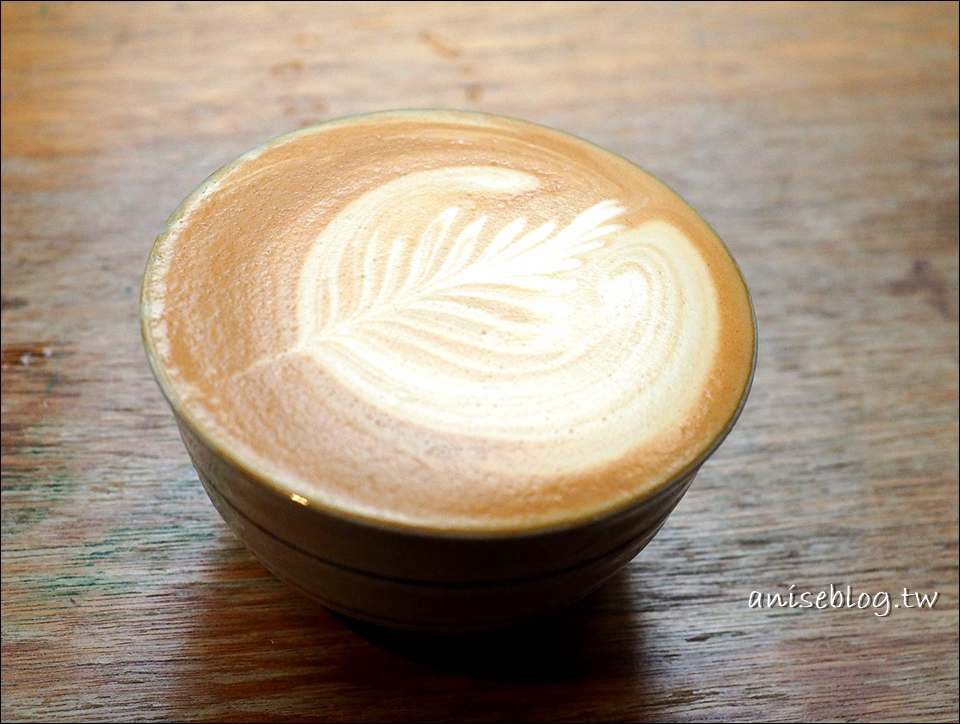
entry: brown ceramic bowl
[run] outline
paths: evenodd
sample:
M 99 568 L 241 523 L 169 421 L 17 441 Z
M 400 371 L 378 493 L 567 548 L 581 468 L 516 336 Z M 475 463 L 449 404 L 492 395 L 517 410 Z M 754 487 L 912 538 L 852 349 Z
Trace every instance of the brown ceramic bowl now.
M 634 557 L 654 537 L 690 485 L 699 469 L 731 430 L 747 398 L 756 359 L 756 326 L 745 285 L 730 255 L 709 228 L 667 188 L 631 164 L 589 144 L 551 130 L 494 117 L 434 111 L 374 115 L 312 127 L 270 142 L 216 172 L 183 203 L 158 239 L 146 269 L 141 309 L 145 344 L 151 368 L 171 406 L 192 461 L 209 496 L 226 522 L 267 568 L 333 610 L 374 623 L 402 628 L 442 631 L 479 629 L 513 623 L 565 606 L 590 593 Z M 183 229 L 199 225 L 196 209 L 213 202 L 230 211 L 229 194 L 238 194 L 234 181 L 272 167 L 271 154 L 365 124 L 394 124 L 402 122 L 461 124 L 466 138 L 482 123 L 513 134 L 532 133 L 538 143 L 556 143 L 633 175 L 649 188 L 645 193 L 661 194 L 683 223 L 693 224 L 718 259 L 729 267 L 728 275 L 739 304 L 738 366 L 716 373 L 735 377 L 721 409 L 710 413 L 718 420 L 680 462 L 666 460 L 661 475 L 636 485 L 628 465 L 612 466 L 602 484 L 613 491 L 608 502 L 545 517 L 530 516 L 531 525 L 439 525 L 434 521 L 394 515 L 387 497 L 383 514 L 337 501 L 301 480 L 277 472 L 250 455 L 225 423 L 214 421 L 175 367 L 171 350 L 176 344 L 204 349 L 198 369 L 223 353 L 203 338 L 177 339 L 175 334 L 190 336 L 190 324 L 178 324 L 169 287 L 180 281 L 170 264 L 189 250 Z M 201 296 L 230 286 L 230 254 L 215 246 L 232 244 L 235 233 L 223 235 L 203 216 L 212 250 L 182 268 L 197 276 L 189 281 Z M 219 277 L 202 269 L 209 255 L 218 257 Z M 241 316 L 230 344 L 245 345 Z M 297 194 L 282 190 L 272 196 L 281 205 Z M 317 480 L 330 475 L 318 454 Z M 288 153 L 282 163 L 299 164 L 297 154 Z M 285 409 L 276 408 L 277 424 L 282 429 Z M 258 241 L 243 239 L 248 256 Z M 361 458 L 350 463 L 363 471 L 365 462 Z M 245 213 L 246 201 L 237 204 L 236 214 Z M 708 394 L 697 405 L 715 404 Z M 524 458 L 518 454 L 518 476 Z

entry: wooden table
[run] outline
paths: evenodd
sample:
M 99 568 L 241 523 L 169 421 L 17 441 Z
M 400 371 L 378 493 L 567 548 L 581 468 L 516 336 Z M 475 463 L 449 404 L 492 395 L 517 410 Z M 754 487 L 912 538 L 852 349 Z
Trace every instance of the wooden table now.
M 589 3 L 343 4 L 93 3 L 3 3 L 2 37 L 2 720 L 787 720 L 958 719 L 958 5 L 946 4 L 761 5 Z M 728 241 L 752 289 L 759 320 L 760 358 L 752 397 L 738 426 L 652 544 L 603 589 L 570 610 L 527 626 L 483 636 L 424 636 L 377 630 L 331 615 L 267 573 L 228 530 L 201 489 L 143 355 L 138 324 L 139 280 L 153 239 L 179 200 L 216 167 L 272 136 L 312 122 L 367 110 L 424 106 L 461 107 L 525 118 L 580 135 L 642 164 L 684 195 Z M 829 593 L 840 590 L 839 608 L 767 607 L 766 594 Z M 914 592 L 938 598 L 921 609 Z

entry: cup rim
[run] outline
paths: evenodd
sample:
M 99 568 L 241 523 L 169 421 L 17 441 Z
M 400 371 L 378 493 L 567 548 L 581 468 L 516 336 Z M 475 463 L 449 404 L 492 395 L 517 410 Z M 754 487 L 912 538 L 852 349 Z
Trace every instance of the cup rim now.
M 345 520 L 391 531 L 459 538 L 495 538 L 572 530 L 622 514 L 697 470 L 719 448 L 739 420 L 752 389 L 758 363 L 759 329 L 753 298 L 740 265 L 716 230 L 687 202 L 686 207 L 710 229 L 737 273 L 744 291 L 750 316 L 753 341 L 749 372 L 736 408 L 710 443 L 699 455 L 673 474 L 643 489 L 626 499 L 566 516 L 559 520 L 526 526 L 448 527 L 382 518 L 316 498 L 305 498 L 280 479 L 243 460 L 211 430 L 204 426 L 181 400 L 157 360 L 157 353 L 148 325 L 151 307 L 149 290 L 161 247 L 187 212 L 203 197 L 214 190 L 217 184 L 234 170 L 272 148 L 302 136 L 368 119 L 427 115 L 460 119 L 491 119 L 543 129 L 568 137 L 627 163 L 682 198 L 675 190 L 658 177 L 629 159 L 571 133 L 549 126 L 507 116 L 483 112 L 424 107 L 387 110 L 351 114 L 313 124 L 275 136 L 236 157 L 211 173 L 190 192 L 168 217 L 151 247 L 142 279 L 139 310 L 141 335 L 148 363 L 161 391 L 177 417 L 217 456 L 256 483 L 280 497 L 325 514 Z

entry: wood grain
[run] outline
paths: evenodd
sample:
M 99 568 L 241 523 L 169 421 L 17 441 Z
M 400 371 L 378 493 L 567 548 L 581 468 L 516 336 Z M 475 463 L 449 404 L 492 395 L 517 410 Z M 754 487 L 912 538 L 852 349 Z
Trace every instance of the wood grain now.
M 865 4 L 403 3 L 2 3 L 2 720 L 742 720 L 957 720 L 958 708 L 958 11 L 956 3 Z M 424 106 L 468 108 L 525 118 L 580 135 L 642 164 L 688 198 L 728 241 L 752 289 L 760 327 L 760 362 L 751 399 L 738 427 L 705 469 L 657 539 L 608 586 L 573 608 L 532 625 L 484 636 L 427 637 L 376 630 L 333 616 L 272 578 L 239 544 L 207 501 L 145 362 L 138 331 L 138 284 L 152 240 L 175 205 L 217 166 L 270 137 L 314 121 L 370 110 Z M 750 608 L 750 593 L 827 592 L 832 584 L 846 591 L 940 594 L 933 608 L 849 609 Z

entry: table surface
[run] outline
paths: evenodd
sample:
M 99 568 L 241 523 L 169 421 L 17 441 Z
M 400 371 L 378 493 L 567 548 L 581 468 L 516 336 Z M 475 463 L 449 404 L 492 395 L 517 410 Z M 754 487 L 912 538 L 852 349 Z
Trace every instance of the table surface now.
M 2 7 L 2 719 L 13 720 L 195 719 L 200 720 L 869 720 L 958 719 L 958 4 L 790 4 L 474 3 L 428 4 L 4 3 Z M 739 424 L 651 545 L 597 593 L 564 612 L 525 626 L 482 635 L 426 636 L 375 629 L 335 616 L 272 577 L 233 536 L 206 498 L 147 365 L 139 336 L 138 293 L 146 256 L 168 213 L 208 173 L 263 140 L 309 123 L 353 113 L 394 107 L 456 107 L 520 117 L 578 134 L 643 165 L 689 199 L 727 240 L 751 287 L 759 320 L 759 364 L 751 397 Z M 826 609 L 768 605 L 766 594 L 832 593 L 840 595 Z

